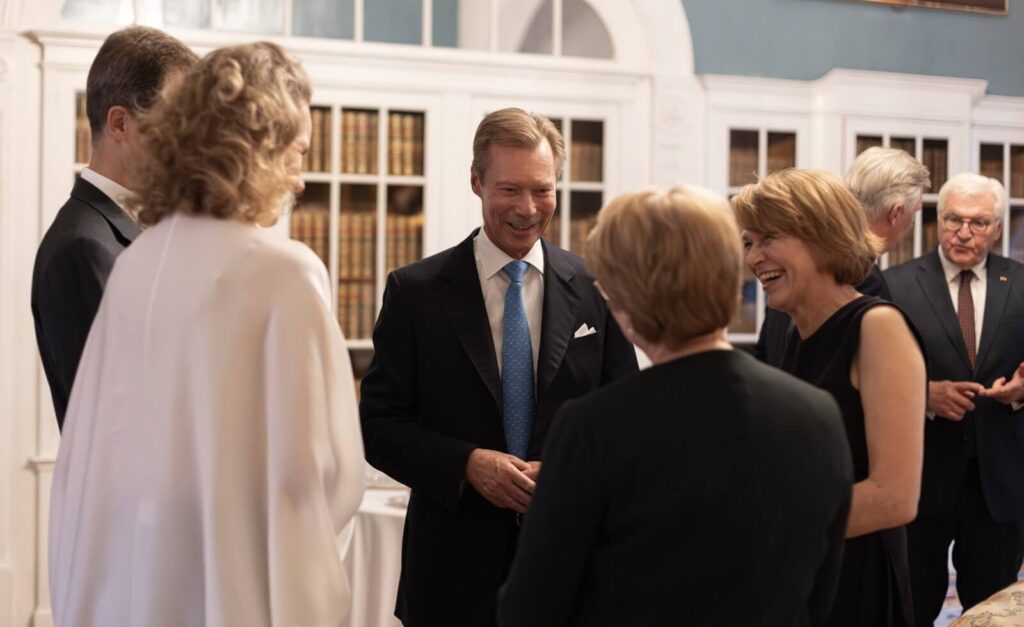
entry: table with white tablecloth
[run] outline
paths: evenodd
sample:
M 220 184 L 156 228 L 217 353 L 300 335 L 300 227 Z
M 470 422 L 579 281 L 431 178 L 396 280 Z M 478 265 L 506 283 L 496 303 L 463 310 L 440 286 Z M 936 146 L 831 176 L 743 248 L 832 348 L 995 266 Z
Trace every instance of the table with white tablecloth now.
M 394 611 L 400 572 L 402 539 L 408 493 L 407 489 L 367 489 L 355 519 L 352 539 L 344 563 L 352 590 L 352 608 L 345 627 L 401 627 L 401 623 L 394 617 Z

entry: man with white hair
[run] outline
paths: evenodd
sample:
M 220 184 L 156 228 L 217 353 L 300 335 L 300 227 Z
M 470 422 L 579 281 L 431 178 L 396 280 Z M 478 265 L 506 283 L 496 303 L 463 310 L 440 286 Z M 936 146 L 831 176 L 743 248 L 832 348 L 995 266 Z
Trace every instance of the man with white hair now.
M 924 190 L 930 186 L 929 170 L 903 149 L 872 147 L 861 153 L 846 174 L 846 184 L 860 202 L 868 222 L 869 230 L 884 241 L 887 250 L 894 250 L 912 229 L 915 215 L 921 208 Z M 788 335 L 793 326 L 787 314 L 768 307 L 754 352 L 759 359 L 773 366 L 779 365 Z M 868 277 L 857 287 L 858 292 L 891 300 L 882 272 L 875 265 Z
M 921 336 L 928 356 L 929 388 L 922 488 L 917 518 L 907 529 L 916 624 L 930 626 L 940 611 L 948 584 L 947 555 L 951 541 L 959 596 L 965 610 L 1016 580 L 1024 552 L 1024 412 L 1018 411 L 1024 404 L 1024 265 L 990 252 L 1001 235 L 1005 191 L 997 180 L 966 172 L 950 179 L 940 190 L 938 205 L 939 249 L 884 273 L 894 302 L 904 309 Z

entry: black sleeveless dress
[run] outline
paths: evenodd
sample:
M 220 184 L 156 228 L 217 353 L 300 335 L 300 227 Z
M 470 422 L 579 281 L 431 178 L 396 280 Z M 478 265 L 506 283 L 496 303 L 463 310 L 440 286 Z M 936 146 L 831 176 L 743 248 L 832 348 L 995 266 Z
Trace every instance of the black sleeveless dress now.
M 840 578 L 832 611 L 827 626 L 879 627 L 913 625 L 909 569 L 905 526 L 866 534 L 846 541 Z M 869 470 L 864 415 L 860 394 L 850 382 L 851 366 L 859 344 L 861 322 L 866 310 L 879 305 L 894 305 L 875 296 L 861 296 L 838 309 L 810 338 L 802 339 L 791 325 L 780 368 L 832 394 L 840 407 L 852 455 L 855 481 L 866 479 Z

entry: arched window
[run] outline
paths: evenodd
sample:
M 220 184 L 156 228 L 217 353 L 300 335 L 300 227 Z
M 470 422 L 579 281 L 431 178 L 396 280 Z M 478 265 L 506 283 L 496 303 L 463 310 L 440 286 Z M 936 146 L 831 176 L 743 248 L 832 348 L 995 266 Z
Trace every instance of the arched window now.
M 160 27 L 206 29 L 219 31 L 285 35 L 426 46 L 609 59 L 614 59 L 614 48 L 608 29 L 588 0 L 213 0 L 64 0 L 60 16 L 66 20 L 120 24 L 136 22 Z

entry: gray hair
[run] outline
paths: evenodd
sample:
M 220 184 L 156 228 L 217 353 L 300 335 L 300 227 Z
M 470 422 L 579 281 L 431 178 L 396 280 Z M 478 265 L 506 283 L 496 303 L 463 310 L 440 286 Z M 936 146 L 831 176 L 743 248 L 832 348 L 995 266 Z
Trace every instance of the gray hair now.
M 845 179 L 846 184 L 861 203 L 868 221 L 874 221 L 895 205 L 902 204 L 907 211 L 913 210 L 923 197 L 924 189 L 931 186 L 928 169 L 903 149 L 872 147 L 860 153 L 847 173 Z
M 979 196 L 989 192 L 994 198 L 993 209 L 997 220 L 1002 220 L 1005 204 L 1005 189 L 1001 182 L 996 179 L 969 172 L 964 172 L 954 176 L 945 183 L 940 190 L 938 198 L 938 213 L 942 214 L 945 208 L 949 194 L 953 194 L 961 196 Z

